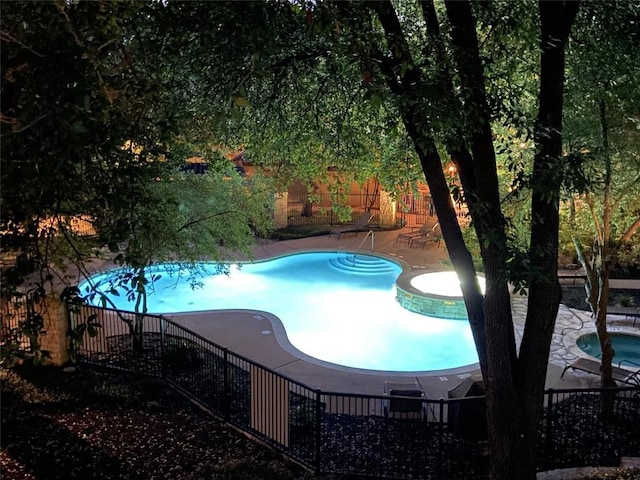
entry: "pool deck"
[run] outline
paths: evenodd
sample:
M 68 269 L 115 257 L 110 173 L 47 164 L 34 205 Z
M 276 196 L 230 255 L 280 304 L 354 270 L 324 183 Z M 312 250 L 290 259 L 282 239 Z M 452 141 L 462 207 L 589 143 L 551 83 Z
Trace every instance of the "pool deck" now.
M 408 373 L 378 372 L 340 367 L 295 353 L 295 349 L 289 345 L 281 325 L 270 313 L 246 310 L 186 313 L 171 315 L 172 319 L 208 339 L 232 351 L 312 388 L 332 392 L 382 395 L 385 381 L 396 382 L 419 382 L 429 399 L 447 398 L 448 392 L 466 378 L 480 373 L 477 364 L 452 370 Z M 432 271 L 451 269 L 441 262 L 448 257 L 443 245 L 430 244 L 423 248 L 409 248 L 406 243 L 397 244 L 396 239 L 401 230 L 375 232 L 372 239 L 364 233 L 343 235 L 339 238 L 327 235 L 287 241 L 261 243 L 254 250 L 255 259 L 261 259 L 308 250 L 361 251 L 365 253 L 372 252 L 393 258 L 403 263 L 406 269 Z M 563 368 L 578 356 L 586 356 L 574 345 L 577 335 L 595 331 L 591 313 L 560 306 L 551 348 L 546 387 L 555 389 L 568 388 L 594 387 L 599 385 L 599 377 L 570 370 L 560 379 Z M 512 306 L 517 339 L 522 335 L 527 305 L 527 297 L 513 295 Z M 609 331 L 640 331 L 631 327 L 633 320 L 620 315 L 609 315 Z M 619 288 L 640 288 L 640 281 L 612 280 L 612 286 Z

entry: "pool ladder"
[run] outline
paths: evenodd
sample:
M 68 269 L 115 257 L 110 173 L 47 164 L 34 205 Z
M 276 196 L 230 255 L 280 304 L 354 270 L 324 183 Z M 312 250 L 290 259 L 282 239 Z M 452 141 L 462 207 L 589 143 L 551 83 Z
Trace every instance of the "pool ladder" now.
M 369 236 L 371 237 L 371 251 L 373 254 L 374 248 L 374 232 L 373 230 L 369 230 L 356 251 L 360 251 L 363 245 Z

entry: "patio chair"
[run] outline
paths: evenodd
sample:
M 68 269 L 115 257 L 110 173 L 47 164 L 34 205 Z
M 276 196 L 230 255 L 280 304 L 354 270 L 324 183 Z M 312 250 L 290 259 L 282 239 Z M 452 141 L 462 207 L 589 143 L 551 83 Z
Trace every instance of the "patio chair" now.
M 425 395 L 418 382 L 404 383 L 399 383 L 385 382 L 384 391 L 384 395 L 389 398 L 384 403 L 384 416 L 389 417 L 415 419 L 423 418 L 425 410 L 424 403 Z
M 607 314 L 624 315 L 626 319 L 633 318 L 632 326 L 635 327 L 637 321 L 640 316 L 640 306 L 637 307 L 633 306 L 626 307 L 612 306 L 607 306 Z
M 601 362 L 599 361 L 581 357 L 569 364 L 564 368 L 560 378 L 562 378 L 568 369 L 576 370 L 600 376 L 600 370 Z M 619 367 L 612 366 L 612 377 L 615 381 L 627 384 L 640 386 L 640 370 L 634 371 L 629 370 Z
M 425 235 L 417 238 L 412 239 L 409 245 L 413 247 L 414 244 L 419 246 L 424 249 L 425 246 L 432 243 L 436 243 L 439 247 L 442 239 L 442 232 L 439 223 L 436 223 L 432 229 Z
M 375 215 L 369 212 L 364 212 L 353 224 L 336 227 L 330 230 L 329 236 L 333 235 L 337 235 L 339 239 L 342 234 L 351 232 L 355 232 L 357 237 L 358 232 L 366 230 L 369 223 Z
M 448 422 L 450 430 L 453 434 L 463 439 L 470 440 L 479 441 L 487 439 L 486 407 L 486 389 L 484 381 L 481 375 L 473 375 L 466 378 L 455 387 L 448 391 Z
M 406 241 L 410 247 L 411 243 L 414 239 L 427 235 L 437 224 L 437 220 L 430 218 L 420 228 L 414 227 L 408 232 L 398 234 L 396 239 L 396 243 L 401 243 L 399 242 Z

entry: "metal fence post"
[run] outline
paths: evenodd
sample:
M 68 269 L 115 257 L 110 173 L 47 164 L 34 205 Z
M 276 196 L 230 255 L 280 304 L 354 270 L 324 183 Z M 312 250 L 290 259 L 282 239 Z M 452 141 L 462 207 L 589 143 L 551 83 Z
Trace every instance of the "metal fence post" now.
M 439 446 L 438 451 L 437 472 L 437 478 L 440 479 L 444 478 L 443 467 L 444 457 L 445 457 L 443 449 L 444 449 L 444 432 L 445 428 L 444 417 L 444 401 L 441 397 L 438 401 L 439 407 L 439 420 L 438 418 L 439 426 Z
M 76 359 L 78 354 L 77 349 L 76 343 L 74 339 L 73 331 L 74 333 L 74 328 L 72 320 L 72 315 L 70 305 L 70 303 L 67 299 L 64 303 L 67 323 L 68 341 L 68 347 L 70 354 L 71 358 Z
M 316 388 L 316 399 L 315 406 L 316 410 L 315 415 L 315 448 L 315 473 L 316 475 L 320 474 L 321 470 L 321 443 L 322 439 L 321 424 L 322 420 L 321 403 L 321 390 Z
M 545 462 L 548 462 L 552 444 L 552 424 L 553 402 L 554 390 L 550 388 L 547 392 L 547 416 L 545 428 Z
M 224 347 L 223 350 L 223 403 L 222 407 L 223 411 L 223 418 L 228 419 L 230 414 L 230 407 L 229 403 L 230 395 L 229 383 L 228 352 L 229 354 L 228 348 Z
M 165 376 L 166 368 L 165 370 L 166 348 L 165 344 L 166 340 L 165 330 L 166 328 L 165 321 L 164 317 L 160 316 L 160 370 L 161 376 L 164 380 L 166 378 Z

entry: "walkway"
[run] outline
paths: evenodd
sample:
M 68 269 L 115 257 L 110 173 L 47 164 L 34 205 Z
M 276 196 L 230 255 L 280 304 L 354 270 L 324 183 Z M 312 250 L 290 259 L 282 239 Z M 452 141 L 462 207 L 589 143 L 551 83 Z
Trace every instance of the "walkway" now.
M 470 376 L 480 374 L 477 365 L 451 370 L 414 373 L 376 372 L 333 366 L 303 355 L 296 355 L 291 346 L 287 347 L 286 335 L 279 323 L 270 313 L 241 310 L 220 312 L 203 312 L 173 315 L 173 319 L 188 328 L 231 350 L 311 387 L 334 392 L 372 394 L 382 394 L 385 381 L 400 382 L 418 381 L 429 398 L 446 398 L 448 391 Z M 254 252 L 256 258 L 261 259 L 300 251 L 317 249 L 340 251 L 360 250 L 393 257 L 406 264 L 409 269 L 430 271 L 450 269 L 444 262 L 447 257 L 445 248 L 431 243 L 423 249 L 407 247 L 406 243 L 398 244 L 395 240 L 400 231 L 374 232 L 373 240 L 364 233 L 343 235 L 339 238 L 326 235 L 302 239 L 276 242 L 265 242 L 257 246 Z M 565 365 L 579 356 L 584 356 L 574 343 L 577 336 L 594 330 L 590 312 L 572 310 L 561 304 L 552 341 L 546 388 L 574 388 L 599 386 L 598 376 L 569 371 L 561 380 L 560 375 Z M 513 295 L 512 304 L 517 339 L 521 339 L 527 305 L 527 297 Z M 632 321 L 620 316 L 611 316 L 614 320 L 611 330 L 629 331 Z

